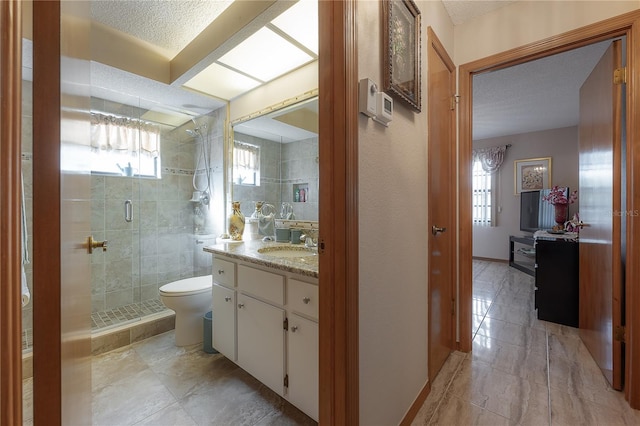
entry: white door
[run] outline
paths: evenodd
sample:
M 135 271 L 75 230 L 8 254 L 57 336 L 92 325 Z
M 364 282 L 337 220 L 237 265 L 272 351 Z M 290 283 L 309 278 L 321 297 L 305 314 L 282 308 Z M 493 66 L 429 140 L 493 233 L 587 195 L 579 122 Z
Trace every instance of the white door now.
M 288 352 L 288 398 L 290 402 L 315 420 L 318 421 L 318 399 L 319 371 L 318 356 L 319 352 L 318 335 L 318 324 L 294 314 L 289 317 Z
M 238 346 L 237 363 L 245 370 L 280 395 L 284 395 L 284 324 L 285 314 L 283 309 L 268 304 L 243 294 L 238 294 L 237 311 Z
M 236 342 L 235 338 L 236 328 L 236 291 L 214 284 L 212 288 L 213 296 L 212 319 L 212 337 L 213 347 L 232 361 L 236 362 Z

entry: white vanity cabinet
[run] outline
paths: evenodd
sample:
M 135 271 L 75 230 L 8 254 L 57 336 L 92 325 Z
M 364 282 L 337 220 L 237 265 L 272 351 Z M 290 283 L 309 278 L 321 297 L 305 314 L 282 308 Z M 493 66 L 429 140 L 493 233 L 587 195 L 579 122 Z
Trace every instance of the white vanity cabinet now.
M 318 421 L 318 352 L 318 290 L 317 279 L 236 259 L 226 258 L 216 253 L 213 262 L 213 347 L 311 417 Z
M 237 330 L 238 365 L 280 395 L 284 397 L 285 377 L 285 312 L 283 308 L 285 279 L 282 275 L 244 265 L 238 265 L 237 284 L 238 291 Z

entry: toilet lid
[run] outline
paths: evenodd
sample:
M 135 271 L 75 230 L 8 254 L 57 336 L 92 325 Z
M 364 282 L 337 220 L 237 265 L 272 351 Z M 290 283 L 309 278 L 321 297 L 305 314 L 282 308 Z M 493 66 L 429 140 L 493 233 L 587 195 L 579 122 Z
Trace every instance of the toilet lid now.
M 212 274 L 207 276 L 195 277 L 175 281 L 164 285 L 158 290 L 162 293 L 169 295 L 177 295 L 198 293 L 211 290 L 212 284 Z

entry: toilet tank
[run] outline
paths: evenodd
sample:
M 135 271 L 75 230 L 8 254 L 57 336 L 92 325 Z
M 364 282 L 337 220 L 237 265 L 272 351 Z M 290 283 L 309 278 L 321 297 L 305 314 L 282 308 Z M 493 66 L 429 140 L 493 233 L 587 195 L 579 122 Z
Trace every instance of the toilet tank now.
M 195 275 L 206 275 L 211 273 L 212 259 L 212 254 L 204 251 L 203 248 L 207 246 L 214 245 L 216 241 L 216 236 L 212 234 L 193 234 L 194 250 L 194 269 Z

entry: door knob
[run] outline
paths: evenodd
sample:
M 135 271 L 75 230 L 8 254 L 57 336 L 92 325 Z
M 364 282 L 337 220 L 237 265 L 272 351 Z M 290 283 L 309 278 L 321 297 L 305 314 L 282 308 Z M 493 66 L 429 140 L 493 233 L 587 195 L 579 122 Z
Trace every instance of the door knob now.
M 438 234 L 438 233 L 442 233 L 446 231 L 446 228 L 444 227 L 438 227 L 434 225 L 432 227 L 432 233 L 434 236 Z
M 239 303 L 238 306 L 239 309 L 241 309 L 245 306 L 244 303 Z
M 93 253 L 93 250 L 97 248 L 102 248 L 102 251 L 105 252 L 107 251 L 107 240 L 103 241 L 98 241 L 94 240 L 93 236 L 89 236 L 87 239 L 87 243 L 86 246 L 89 254 Z
M 585 227 L 590 227 L 590 224 L 582 222 L 581 220 L 580 222 L 576 223 L 575 226 L 580 228 L 581 229 Z
M 225 302 L 229 302 L 231 301 L 231 297 L 227 296 L 224 298 Z
M 296 326 L 292 326 L 291 329 L 291 330 L 294 334 L 297 330 L 299 328 Z

